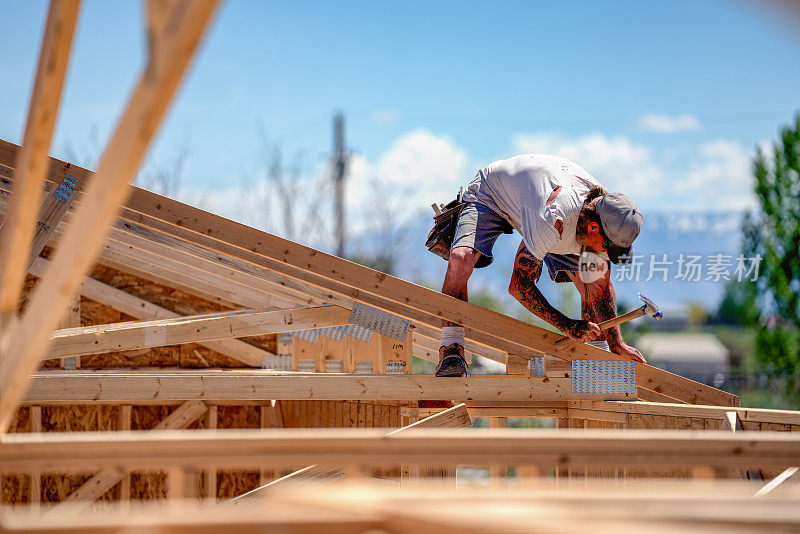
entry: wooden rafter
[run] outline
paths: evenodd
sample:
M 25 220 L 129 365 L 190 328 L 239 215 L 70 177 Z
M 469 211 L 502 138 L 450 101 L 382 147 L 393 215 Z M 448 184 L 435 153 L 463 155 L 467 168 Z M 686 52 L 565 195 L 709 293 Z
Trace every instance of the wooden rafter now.
M 380 285 L 368 283 L 370 279 L 389 280 L 415 288 L 414 294 L 437 301 L 446 296 L 363 267 L 281 239 L 137 188 L 132 187 L 131 199 L 121 213 L 122 222 L 118 226 L 143 238 L 166 245 L 165 251 L 170 249 L 213 264 L 218 263 L 230 269 L 275 283 L 325 301 L 349 308 L 356 299 L 410 319 L 417 333 L 432 339 L 438 338 L 441 314 L 433 303 L 430 313 L 406 306 L 406 298 L 393 300 L 341 283 L 342 278 L 350 281 L 350 275 L 373 290 L 380 290 Z M 727 406 L 738 405 L 738 397 L 648 365 L 637 364 L 637 384 L 642 398 L 653 401 L 699 403 Z M 499 359 L 493 355 L 500 351 L 510 351 L 516 354 L 539 355 L 538 350 L 467 326 L 469 350 L 492 359 Z M 299 246 L 311 259 L 321 254 L 331 264 L 317 274 L 251 251 L 282 250 L 287 253 Z M 473 305 L 478 317 L 489 314 L 502 324 L 520 326 L 516 338 L 524 337 L 532 329 L 537 335 L 554 337 L 552 332 L 542 330 Z M 563 358 L 584 357 L 603 359 L 619 357 L 611 353 L 580 344 L 564 352 L 550 351 Z M 0 141 L 0 164 L 13 163 L 11 157 L 19 148 L 10 143 Z M 205 236 L 216 232 L 216 225 L 221 225 L 224 233 L 237 246 Z M 66 163 L 52 159 L 51 175 L 56 176 Z M 151 203 L 159 207 L 151 210 L 141 206 Z M 160 218 L 137 210 L 151 211 Z M 186 230 L 186 226 L 194 227 L 198 232 Z M 290 243 L 292 247 L 281 249 L 285 243 Z M 80 173 L 91 174 L 88 170 L 81 169 Z M 234 235 L 241 230 L 242 237 Z M 328 272 L 337 274 L 325 276 Z
M 35 369 L 49 342 L 50 334 L 57 324 L 60 316 L 96 257 L 108 228 L 129 191 L 127 184 L 133 177 L 173 97 L 217 4 L 217 0 L 180 0 L 174 4 L 170 23 L 165 26 L 160 45 L 154 49 L 115 131 L 100 161 L 96 177 L 88 186 L 83 201 L 53 258 L 53 265 L 42 278 L 9 342 L 0 353 L 0 433 L 7 429 L 17 404 L 24 394 L 29 376 Z
M 90 277 L 86 277 L 81 287 L 81 294 L 87 298 L 110 307 L 137 319 L 152 320 L 181 317 L 182 315 L 152 303 Z M 249 343 L 235 339 L 225 339 L 200 343 L 200 345 L 251 366 L 260 367 L 265 356 L 274 354 Z M 31 270 L 32 275 L 40 276 L 50 261 L 40 257 L 33 264 Z
M 343 325 L 349 322 L 350 311 L 335 305 L 315 308 L 298 308 L 286 310 L 239 310 L 148 321 L 137 321 L 72 328 L 56 331 L 52 337 L 50 347 L 43 357 L 47 359 L 56 359 L 70 356 L 96 354 L 228 339 Z

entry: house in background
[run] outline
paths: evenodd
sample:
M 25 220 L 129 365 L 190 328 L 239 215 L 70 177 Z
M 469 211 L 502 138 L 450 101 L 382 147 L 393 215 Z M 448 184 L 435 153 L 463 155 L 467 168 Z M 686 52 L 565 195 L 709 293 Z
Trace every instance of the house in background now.
M 713 383 L 716 377 L 727 375 L 730 367 L 730 352 L 714 335 L 705 333 L 648 333 L 641 336 L 636 345 L 650 364 L 674 373 L 706 383 Z

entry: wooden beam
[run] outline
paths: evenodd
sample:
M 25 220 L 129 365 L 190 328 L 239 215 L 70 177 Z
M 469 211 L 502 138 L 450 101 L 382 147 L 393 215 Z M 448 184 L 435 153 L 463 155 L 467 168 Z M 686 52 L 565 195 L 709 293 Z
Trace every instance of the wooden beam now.
M 81 294 L 90 299 L 110 307 L 138 319 L 151 320 L 182 317 L 182 315 L 120 290 L 90 277 L 86 277 L 81 287 Z M 270 352 L 240 340 L 232 339 L 202 342 L 200 345 L 252 366 L 260 367 L 264 356 L 271 355 Z M 31 273 L 39 277 L 50 261 L 43 258 L 38 258 L 34 263 L 31 269 Z
M 351 311 L 335 306 L 326 306 L 317 308 L 300 308 L 285 310 L 239 310 L 175 318 L 107 324 L 59 330 L 52 335 L 50 347 L 44 358 L 55 359 L 70 356 L 105 353 L 244 337 L 342 325 L 348 324 Z
M 216 302 L 235 307 L 263 307 L 267 305 L 286 307 L 297 305 L 318 305 L 330 299 L 320 298 L 305 294 L 298 290 L 295 283 L 271 272 L 265 277 L 251 275 L 252 267 L 239 270 L 242 264 L 234 265 L 235 269 L 222 263 L 215 263 L 213 253 L 211 259 L 183 252 L 180 240 L 123 220 L 118 218 L 109 232 L 97 262 L 103 264 Z M 70 212 L 61 220 L 61 230 L 54 231 L 47 243 L 57 249 L 60 237 L 70 220 Z M 0 140 L 0 154 L 14 154 L 18 152 L 16 145 Z M 0 213 L 5 208 L 9 186 L 0 183 Z M 13 182 L 13 169 L 0 166 L 0 175 L 9 183 Z M 44 189 L 52 191 L 56 186 L 49 181 Z M 93 176 L 91 172 L 85 171 L 77 175 L 86 177 Z
M 75 513 L 85 510 L 92 502 L 131 474 L 132 470 L 123 468 L 107 468 L 97 473 L 47 513 L 56 515 L 64 512 Z M 208 407 L 204 402 L 195 400 L 184 403 L 157 424 L 152 430 L 182 429 L 187 427 L 207 411 Z
M 742 422 L 759 422 L 800 425 L 800 411 L 790 410 L 726 407 L 667 403 L 636 401 L 599 401 L 587 403 L 580 403 L 580 407 L 596 410 L 624 413 L 678 417 L 690 417 L 723 420 L 728 412 L 735 412 Z
M 450 399 L 456 401 L 563 401 L 626 397 L 618 394 L 589 394 L 572 392 L 569 379 L 534 379 L 494 375 L 448 378 L 439 378 L 428 375 L 357 375 L 281 373 L 267 370 L 225 370 L 181 371 L 164 369 L 134 371 L 39 371 L 33 377 L 24 402 L 31 404 L 92 403 L 126 404 L 163 403 L 168 401 L 200 399 L 213 403 L 217 401 L 314 400 L 403 400 L 408 401 Z
M 53 258 L 53 265 L 43 276 L 7 346 L 0 353 L 0 432 L 6 431 L 18 403 L 24 394 L 29 376 L 36 368 L 49 343 L 50 336 L 70 298 L 78 288 L 99 250 L 106 232 L 130 190 L 127 185 L 135 174 L 154 134 L 173 97 L 217 4 L 217 0 L 180 0 L 172 12 L 176 15 L 165 28 L 162 44 L 151 57 L 100 161 L 96 177 L 89 184 L 82 203 Z
M 161 469 L 167 467 L 199 467 L 212 464 L 224 469 L 239 469 L 318 464 L 327 465 L 412 464 L 421 465 L 487 465 L 491 463 L 541 465 L 587 465 L 755 467 L 772 468 L 800 464 L 800 436 L 789 432 L 747 432 L 733 434 L 721 431 L 657 430 L 593 430 L 497 429 L 492 432 L 427 429 L 387 437 L 383 431 L 370 429 L 239 429 L 235 431 L 183 430 L 140 433 L 111 432 L 8 434 L 0 438 L 0 471 L 9 472 L 22 469 L 56 470 L 61 472 L 122 466 L 131 469 Z
M 0 230 L 0 328 L 7 328 L 11 317 L 16 313 L 28 263 L 29 253 L 36 226 L 36 211 L 49 162 L 48 155 L 58 110 L 80 4 L 80 0 L 51 0 L 46 20 L 36 75 L 33 86 L 23 138 L 24 149 L 20 151 L 15 165 L 18 170 L 7 217 Z

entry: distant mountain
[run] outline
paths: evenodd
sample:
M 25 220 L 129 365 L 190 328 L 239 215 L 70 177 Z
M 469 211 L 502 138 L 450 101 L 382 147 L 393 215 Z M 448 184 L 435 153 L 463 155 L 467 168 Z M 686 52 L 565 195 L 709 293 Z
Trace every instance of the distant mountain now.
M 639 291 L 664 307 L 674 307 L 689 302 L 701 304 L 709 310 L 715 310 L 724 289 L 724 281 L 707 280 L 709 256 L 720 254 L 731 257 L 732 264 L 728 270 L 733 274 L 740 247 L 742 212 L 708 213 L 647 212 L 643 230 L 634 247 L 634 254 L 643 256 L 638 280 L 618 280 L 618 266 L 611 267 L 618 300 L 632 304 L 638 302 L 636 295 Z M 408 242 L 398 262 L 397 273 L 407 280 L 425 283 L 438 288 L 442 282 L 446 266 L 444 261 L 428 252 L 424 247 L 424 241 L 433 220 L 426 213 L 414 219 L 404 232 Z M 476 271 L 470 283 L 470 290 L 490 290 L 496 297 L 509 304 L 510 309 L 521 312 L 521 307 L 506 293 L 513 265 L 513 259 L 521 237 L 516 234 L 500 236 L 494 250 L 495 261 L 490 267 Z M 682 253 L 687 260 L 689 255 L 701 255 L 699 262 L 702 266 L 701 281 L 695 282 L 677 279 L 679 258 Z M 546 295 L 557 306 L 565 291 L 560 291 L 545 273 L 539 286 Z M 652 279 L 648 281 L 651 255 L 660 261 L 665 253 L 671 265 L 657 265 Z M 363 251 L 377 246 L 377 236 L 364 236 L 358 245 Z M 667 268 L 667 281 L 663 282 L 659 267 Z

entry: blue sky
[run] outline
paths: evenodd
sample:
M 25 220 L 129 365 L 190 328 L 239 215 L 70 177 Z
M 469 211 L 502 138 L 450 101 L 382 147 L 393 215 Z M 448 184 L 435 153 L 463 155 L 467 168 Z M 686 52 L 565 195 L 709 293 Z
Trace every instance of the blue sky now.
M 743 1 L 611 2 L 272 2 L 230 0 L 223 5 L 148 157 L 143 175 L 169 165 L 181 145 L 189 147 L 180 197 L 227 216 L 248 220 L 260 207 L 242 205 L 251 188 L 258 188 L 263 171 L 259 125 L 284 148 L 287 158 L 301 152 L 304 180 L 322 173 L 330 150 L 330 122 L 333 111 L 341 108 L 347 117 L 347 139 L 354 156 L 348 197 L 353 211 L 372 198 L 367 192 L 376 178 L 407 195 L 409 212 L 443 200 L 482 165 L 524 151 L 548 151 L 571 157 L 611 188 L 630 193 L 644 209 L 729 209 L 749 206 L 749 163 L 754 145 L 775 138 L 777 129 L 800 108 L 800 38 L 788 18 Z M 113 128 L 143 62 L 142 6 L 138 1 L 84 1 L 52 153 L 90 166 Z M 1 1 L 5 23 L 0 39 L 0 138 L 20 142 L 46 8 L 45 1 Z

